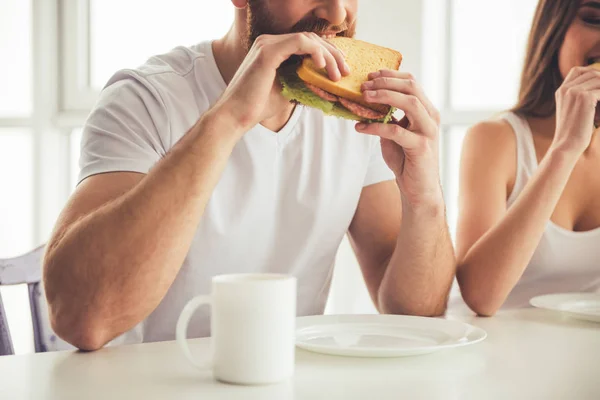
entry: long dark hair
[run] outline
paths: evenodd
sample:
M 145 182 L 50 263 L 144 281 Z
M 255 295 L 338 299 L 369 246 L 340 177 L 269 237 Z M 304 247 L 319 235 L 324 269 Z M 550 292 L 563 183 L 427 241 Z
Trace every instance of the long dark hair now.
M 524 66 L 522 73 L 518 104 L 511 110 L 527 117 L 538 117 L 543 118 L 552 116 L 556 110 L 555 93 L 562 83 L 563 79 L 559 67 L 559 52 L 565 38 L 567 31 L 575 19 L 582 0 L 540 0 L 537 7 L 528 42 Z

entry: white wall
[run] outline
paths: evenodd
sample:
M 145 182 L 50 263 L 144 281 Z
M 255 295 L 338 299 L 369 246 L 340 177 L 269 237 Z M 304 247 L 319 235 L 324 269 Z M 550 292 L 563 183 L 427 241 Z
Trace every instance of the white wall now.
M 401 70 L 409 71 L 419 78 L 421 74 L 423 44 L 422 25 L 424 2 L 419 0 L 361 0 L 359 6 L 357 37 L 361 39 L 400 51 L 403 55 Z

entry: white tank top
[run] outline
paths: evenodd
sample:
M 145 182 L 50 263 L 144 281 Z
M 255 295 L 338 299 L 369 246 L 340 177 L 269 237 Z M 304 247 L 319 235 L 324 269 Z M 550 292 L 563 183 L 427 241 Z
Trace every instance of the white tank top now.
M 510 308 L 527 306 L 530 298 L 538 295 L 562 292 L 587 292 L 600 291 L 600 228 L 583 232 L 577 232 L 566 230 L 549 220 L 539 244 L 530 262 L 520 280 L 510 294 L 503 308 Z M 507 113 L 502 116 L 512 127 L 516 136 L 517 158 L 517 168 L 515 184 L 507 203 L 508 208 L 515 202 L 536 170 L 538 165 L 532 132 L 528 123 L 525 119 L 513 113 Z

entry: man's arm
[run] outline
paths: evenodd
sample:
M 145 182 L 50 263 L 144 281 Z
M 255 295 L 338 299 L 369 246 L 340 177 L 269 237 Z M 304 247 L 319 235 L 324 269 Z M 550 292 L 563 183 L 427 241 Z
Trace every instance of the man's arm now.
M 431 316 L 441 315 L 445 312 L 448 294 L 454 277 L 455 263 L 453 250 L 445 218 L 443 202 L 402 209 L 402 202 L 397 184 L 393 180 L 368 186 L 363 189 L 357 210 L 349 231 L 350 240 L 355 252 L 372 299 L 380 312 L 385 313 Z
M 81 349 L 91 350 L 99 348 L 118 335 L 127 331 L 150 313 L 162 299 L 175 278 L 188 251 L 200 217 L 222 172 L 239 133 L 223 119 L 209 113 L 199 121 L 165 157 L 147 175 L 127 173 L 110 173 L 93 176 L 82 182 L 61 216 L 48 246 L 44 264 L 44 281 L 52 325 L 57 334 Z
M 445 218 L 445 208 L 439 176 L 439 113 L 410 73 L 390 70 L 383 70 L 369 74 L 369 81 L 362 85 L 363 95 L 366 102 L 388 104 L 403 111 L 405 115 L 399 123 L 385 124 L 356 124 L 356 131 L 380 137 L 382 159 L 396 176 L 396 181 L 364 187 L 351 232 L 353 242 L 373 298 L 381 312 L 425 315 L 429 316 L 444 314 L 446 307 L 447 299 L 456 268 L 456 262 Z

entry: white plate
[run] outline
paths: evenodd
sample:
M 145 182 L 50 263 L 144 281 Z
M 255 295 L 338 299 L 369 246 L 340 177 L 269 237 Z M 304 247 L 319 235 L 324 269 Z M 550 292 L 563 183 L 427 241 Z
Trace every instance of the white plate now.
M 409 316 L 385 315 L 323 315 L 297 318 L 296 342 L 297 346 L 306 350 L 333 355 L 361 357 L 399 357 L 426 354 L 445 349 L 468 345 L 482 341 L 487 335 L 484 330 L 459 321 Z
M 579 319 L 596 322 L 600 322 L 600 294 L 592 293 L 565 293 L 563 294 L 554 294 L 535 297 L 530 300 L 530 304 L 535 307 L 547 309 L 555 311 L 559 311 L 572 317 Z

